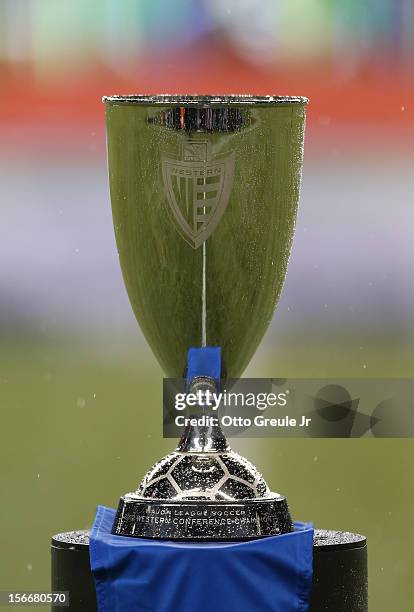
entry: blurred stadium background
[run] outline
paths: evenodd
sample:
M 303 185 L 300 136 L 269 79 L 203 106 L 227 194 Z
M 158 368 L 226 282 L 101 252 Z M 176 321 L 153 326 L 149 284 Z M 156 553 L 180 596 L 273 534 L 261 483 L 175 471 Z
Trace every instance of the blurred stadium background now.
M 151 0 L 70 0 L 0 0 L 0 192 L 2 213 L 0 253 L 0 403 L 2 411 L 1 478 L 2 482 L 0 589 L 48 588 L 48 538 L 55 531 L 89 526 L 97 502 L 114 506 L 120 493 L 131 490 L 152 461 L 171 448 L 171 441 L 161 439 L 161 372 L 137 328 L 123 287 L 113 235 L 106 171 L 103 93 L 240 93 L 309 95 L 310 99 L 301 205 L 287 281 L 273 323 L 247 373 L 252 376 L 412 377 L 414 330 L 413 320 L 414 222 L 414 4 L 412 0 Z M 404 532 L 412 514 L 413 446 L 411 440 L 365 440 L 235 441 L 234 447 L 250 457 L 264 472 L 273 488 L 287 493 L 295 516 L 325 527 L 359 530 L 370 537 L 371 610 L 409 612 L 414 595 L 412 542 Z M 145 429 L 137 418 L 138 410 L 148 415 Z

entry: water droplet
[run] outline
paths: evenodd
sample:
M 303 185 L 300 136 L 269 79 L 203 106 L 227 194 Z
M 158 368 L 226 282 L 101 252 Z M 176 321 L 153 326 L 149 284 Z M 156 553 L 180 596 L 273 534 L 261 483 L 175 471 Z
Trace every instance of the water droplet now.
M 26 567 L 27 567 L 27 569 L 29 572 L 32 571 L 33 567 L 31 563 L 28 563 Z
M 78 408 L 84 408 L 86 404 L 86 402 L 85 398 L 81 397 L 80 396 L 77 400 L 76 404 Z

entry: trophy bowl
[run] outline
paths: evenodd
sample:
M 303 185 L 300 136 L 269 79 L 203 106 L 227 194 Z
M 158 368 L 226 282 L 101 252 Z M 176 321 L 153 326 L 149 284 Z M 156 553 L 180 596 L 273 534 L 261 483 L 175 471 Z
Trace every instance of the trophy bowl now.
M 168 378 L 187 377 L 187 390 L 216 391 L 222 378 L 237 378 L 248 365 L 270 322 L 283 285 L 294 231 L 302 168 L 306 98 L 271 96 L 131 96 L 105 96 L 110 189 L 115 233 L 122 271 L 130 302 L 145 337 Z M 137 537 L 206 540 L 238 540 L 290 532 L 292 525 L 286 498 L 271 491 L 255 466 L 231 450 L 219 425 L 186 428 L 177 449 L 151 468 L 136 491 L 121 497 L 112 533 Z M 189 376 L 191 351 L 200 351 L 201 361 L 210 348 L 210 362 L 194 376 Z M 210 371 L 211 358 L 216 374 Z

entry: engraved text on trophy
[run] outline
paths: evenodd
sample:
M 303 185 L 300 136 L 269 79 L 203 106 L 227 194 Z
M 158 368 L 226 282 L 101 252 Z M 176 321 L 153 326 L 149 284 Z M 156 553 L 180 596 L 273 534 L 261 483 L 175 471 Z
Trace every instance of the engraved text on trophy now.
M 235 156 L 233 150 L 211 160 L 209 148 L 209 143 L 204 141 L 189 141 L 181 146 L 181 159 L 174 159 L 166 155 L 162 155 L 162 169 L 165 191 L 172 214 L 183 237 L 192 247 L 196 249 L 207 240 L 217 226 L 228 204 L 233 184 Z

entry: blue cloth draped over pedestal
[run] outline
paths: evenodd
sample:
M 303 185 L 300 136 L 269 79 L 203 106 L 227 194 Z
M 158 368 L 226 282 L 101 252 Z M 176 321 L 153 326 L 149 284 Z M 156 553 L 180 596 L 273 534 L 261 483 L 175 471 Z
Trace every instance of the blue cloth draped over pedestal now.
M 232 543 L 219 542 L 215 543 L 178 542 L 138 539 L 112 535 L 111 530 L 115 514 L 114 510 L 99 505 L 90 537 L 90 559 L 96 587 L 99 612 L 219 612 L 233 610 L 240 612 L 304 612 L 308 610 L 312 581 L 313 529 L 310 524 L 296 523 L 294 533 L 249 541 Z

